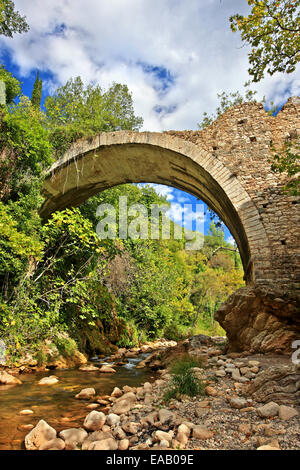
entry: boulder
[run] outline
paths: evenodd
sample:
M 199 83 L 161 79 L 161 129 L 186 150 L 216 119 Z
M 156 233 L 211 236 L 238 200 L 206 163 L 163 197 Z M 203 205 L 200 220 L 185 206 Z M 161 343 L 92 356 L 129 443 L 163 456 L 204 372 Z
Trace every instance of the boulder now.
M 274 417 L 278 415 L 279 410 L 279 406 L 277 403 L 273 402 L 270 402 L 259 408 L 258 407 L 257 412 L 260 417 L 267 418 Z
M 102 412 L 100 412 L 93 410 L 86 417 L 83 424 L 84 428 L 88 430 L 89 431 L 94 431 L 101 430 L 102 426 L 105 424 L 106 418 L 105 414 Z
M 295 409 L 294 408 L 283 405 L 281 405 L 280 407 L 279 405 L 279 410 L 278 415 L 281 420 L 285 421 L 295 417 L 299 415 L 298 411 Z
M 158 413 L 159 421 L 161 425 L 166 425 L 166 424 L 170 425 L 173 423 L 174 423 L 176 417 L 174 413 L 167 409 L 161 408 Z
M 120 422 L 120 416 L 116 414 L 113 413 L 109 413 L 106 418 L 106 422 L 108 426 L 115 426 L 119 424 Z
M 132 406 L 131 402 L 125 399 L 126 400 L 121 400 L 117 402 L 112 406 L 111 411 L 113 413 L 119 415 L 125 414 L 131 410 Z
M 65 447 L 65 441 L 59 438 L 55 438 L 55 439 L 49 441 L 40 446 L 39 450 L 53 450 L 57 451 L 58 450 L 63 450 Z
M 115 369 L 110 366 L 106 365 L 103 365 L 99 370 L 98 368 L 99 372 L 104 373 L 115 373 L 116 371 Z
M 96 392 L 94 388 L 85 388 L 87 389 L 83 389 L 74 397 L 77 399 L 81 399 L 86 400 L 91 398 L 96 395 Z
M 72 450 L 76 449 L 78 445 L 82 444 L 85 439 L 87 438 L 88 434 L 84 429 L 80 428 L 79 429 L 75 428 L 71 428 L 62 431 L 59 433 L 59 437 L 65 441 L 65 448 L 68 450 Z
M 127 439 L 122 439 L 121 441 L 120 439 L 118 446 L 118 450 L 120 450 L 124 451 L 128 449 L 129 445 L 129 440 Z
M 25 446 L 26 450 L 39 450 L 43 446 L 57 438 L 56 437 L 57 433 L 55 429 L 48 425 L 48 423 L 41 419 L 36 426 L 26 435 L 25 440 Z
M 118 445 L 117 441 L 113 438 L 109 438 L 103 440 L 92 442 L 88 450 L 99 450 L 114 451 L 118 449 Z
M 300 404 L 300 365 L 291 364 L 287 365 L 272 366 L 258 373 L 256 377 L 247 388 L 246 393 L 251 396 L 255 401 L 264 403 L 273 401 L 279 404 L 287 405 L 288 404 Z
M 52 385 L 58 383 L 58 378 L 55 376 L 48 376 L 50 377 L 45 377 L 38 382 L 38 385 Z
M 82 446 L 82 450 L 90 450 L 91 445 L 95 442 L 99 442 L 99 441 L 108 439 L 113 438 L 113 434 L 110 432 L 99 431 L 95 431 L 88 435 L 88 437 L 83 441 Z
M 160 430 L 156 431 L 155 431 L 152 436 L 155 442 L 156 441 L 161 441 L 165 440 L 169 442 L 173 441 L 172 440 L 172 436 L 168 433 Z
M 117 387 L 116 386 L 111 394 L 111 397 L 120 398 L 123 394 L 123 392 Z
M 9 374 L 6 371 L 2 370 L 4 371 L 0 371 L 0 384 L 7 385 L 13 385 L 22 384 L 22 382 L 20 380 L 13 376 Z

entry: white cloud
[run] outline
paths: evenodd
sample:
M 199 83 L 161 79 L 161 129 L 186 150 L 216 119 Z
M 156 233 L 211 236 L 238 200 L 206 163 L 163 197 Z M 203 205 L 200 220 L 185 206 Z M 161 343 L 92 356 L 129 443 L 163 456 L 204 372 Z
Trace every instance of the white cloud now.
M 11 52 L 13 60 L 20 68 L 20 72 L 25 76 L 38 69 L 53 73 L 53 80 L 48 83 L 49 87 L 63 83 L 72 76 L 81 75 L 85 81 L 96 81 L 106 88 L 113 81 L 126 82 L 133 94 L 136 112 L 144 117 L 144 129 L 153 131 L 167 129 L 195 129 L 204 111 L 213 112 L 217 103 L 216 96 L 217 92 L 241 90 L 243 84 L 248 78 L 247 72 L 248 66 L 247 47 L 241 47 L 240 35 L 231 33 L 228 18 L 235 12 L 245 13 L 248 8 L 246 3 L 239 0 L 188 0 L 166 0 L 158 2 L 151 0 L 111 0 L 107 1 L 91 0 L 15 0 L 17 9 L 26 16 L 31 28 L 28 34 L 16 35 L 13 39 L 1 38 L 0 45 Z M 300 83 L 295 79 L 296 73 L 292 75 L 276 74 L 272 77 L 268 77 L 256 86 L 260 98 L 266 95 L 267 100 L 273 99 L 276 104 L 282 104 L 289 96 L 300 92 Z M 165 82 L 156 70 L 150 67 L 159 67 L 168 71 L 173 80 L 165 90 Z M 159 115 L 155 110 L 158 106 L 162 110 Z

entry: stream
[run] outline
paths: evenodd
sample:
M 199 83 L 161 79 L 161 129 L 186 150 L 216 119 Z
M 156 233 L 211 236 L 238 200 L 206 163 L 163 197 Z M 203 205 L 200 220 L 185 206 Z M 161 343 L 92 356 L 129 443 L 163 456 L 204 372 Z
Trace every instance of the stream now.
M 135 358 L 128 358 L 128 362 L 121 366 L 115 366 L 112 362 L 108 363 L 103 359 L 93 358 L 92 364 L 97 365 L 109 364 L 117 370 L 115 374 L 107 374 L 96 372 L 86 372 L 75 369 L 69 369 L 49 371 L 39 373 L 23 374 L 19 375 L 22 385 L 10 386 L 4 385 L 0 387 L 0 450 L 17 450 L 24 449 L 24 439 L 30 430 L 22 429 L 23 425 L 31 424 L 36 425 L 39 420 L 43 419 L 58 431 L 73 427 L 82 427 L 85 416 L 91 411 L 85 407 L 94 401 L 77 400 L 73 397 L 83 388 L 93 387 L 96 391 L 96 396 L 110 394 L 115 386 L 121 388 L 125 385 L 132 386 L 138 386 L 142 383 L 154 377 L 154 373 L 147 369 L 136 369 L 135 365 L 150 354 L 142 354 Z M 57 384 L 46 386 L 37 385 L 40 379 L 54 374 L 60 380 Z M 20 416 L 19 412 L 25 409 L 33 410 L 34 414 Z

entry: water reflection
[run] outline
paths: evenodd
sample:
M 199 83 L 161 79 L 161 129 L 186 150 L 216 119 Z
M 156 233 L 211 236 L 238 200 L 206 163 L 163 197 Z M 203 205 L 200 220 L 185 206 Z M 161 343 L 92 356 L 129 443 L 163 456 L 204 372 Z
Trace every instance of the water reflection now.
M 98 396 L 110 393 L 115 386 L 121 387 L 125 385 L 136 386 L 148 380 L 154 374 L 147 370 L 134 367 L 148 355 L 143 354 L 136 358 L 129 358 L 126 364 L 119 366 L 111 362 L 106 362 L 107 358 L 93 358 L 93 364 L 100 366 L 104 364 L 112 366 L 116 369 L 116 374 L 102 374 L 98 372 L 86 372 L 75 369 L 50 371 L 41 373 L 21 375 L 22 385 L 12 386 L 0 386 L 0 450 L 9 449 L 22 449 L 24 438 L 29 431 L 21 427 L 30 424 L 35 425 L 40 419 L 44 419 L 59 432 L 63 429 L 82 426 L 83 419 L 90 412 L 86 407 L 89 402 L 77 400 L 73 397 L 83 388 L 94 387 Z M 59 383 L 49 386 L 38 386 L 39 379 L 50 375 L 57 375 Z M 19 412 L 24 409 L 31 409 L 35 414 L 21 416 Z

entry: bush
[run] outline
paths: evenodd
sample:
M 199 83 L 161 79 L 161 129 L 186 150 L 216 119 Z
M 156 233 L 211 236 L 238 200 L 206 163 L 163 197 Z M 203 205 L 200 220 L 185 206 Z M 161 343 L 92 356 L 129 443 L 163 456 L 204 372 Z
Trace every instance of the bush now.
M 165 393 L 163 399 L 167 402 L 174 398 L 177 399 L 182 395 L 187 395 L 192 397 L 204 394 L 204 386 L 202 382 L 195 374 L 192 368 L 197 367 L 202 367 L 202 361 L 189 357 L 191 356 L 186 355 L 179 359 L 174 362 L 171 367 L 172 380 L 171 381 L 171 387 Z
M 65 357 L 71 357 L 75 352 L 77 348 L 76 342 L 72 339 L 66 336 L 62 336 L 55 337 L 55 344 L 60 354 Z

